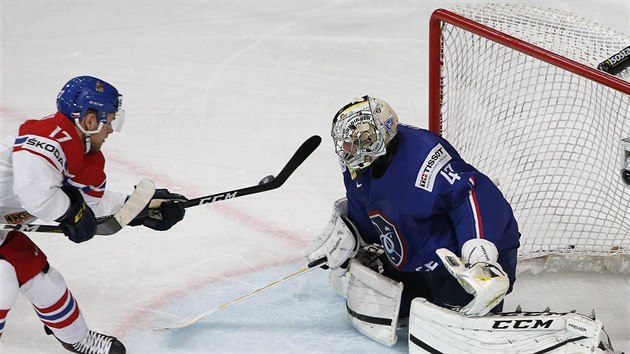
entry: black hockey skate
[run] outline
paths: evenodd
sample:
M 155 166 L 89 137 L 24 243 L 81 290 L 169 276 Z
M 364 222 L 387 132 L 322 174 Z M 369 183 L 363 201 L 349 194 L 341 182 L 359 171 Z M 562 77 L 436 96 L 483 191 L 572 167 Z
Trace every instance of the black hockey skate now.
M 65 343 L 55 337 L 62 345 L 67 350 L 75 353 L 84 354 L 125 354 L 126 350 L 123 344 L 114 337 L 105 335 L 100 333 L 89 330 L 88 336 L 83 341 L 72 344 Z M 45 330 L 46 334 L 54 336 L 53 332 L 45 325 Z

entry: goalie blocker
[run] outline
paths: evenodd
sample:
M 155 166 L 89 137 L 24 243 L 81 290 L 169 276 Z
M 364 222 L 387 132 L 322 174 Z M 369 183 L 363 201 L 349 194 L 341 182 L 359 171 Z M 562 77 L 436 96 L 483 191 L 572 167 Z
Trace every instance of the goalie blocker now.
M 584 315 L 575 313 L 529 312 L 517 312 L 493 314 L 482 317 L 464 317 L 459 313 L 433 304 L 422 298 L 415 298 L 412 303 L 409 324 L 409 353 L 529 353 L 615 353 L 600 321 Z

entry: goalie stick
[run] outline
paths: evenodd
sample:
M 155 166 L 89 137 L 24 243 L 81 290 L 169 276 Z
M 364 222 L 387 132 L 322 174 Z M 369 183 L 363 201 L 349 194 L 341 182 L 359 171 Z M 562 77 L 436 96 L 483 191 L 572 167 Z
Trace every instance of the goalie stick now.
M 192 325 L 216 312 L 247 299 L 259 293 L 272 288 L 280 284 L 295 278 L 301 275 L 305 274 L 314 269 L 319 268 L 325 264 L 326 258 L 324 257 L 311 262 L 307 266 L 280 279 L 272 282 L 247 294 L 225 303 L 219 306 L 208 310 L 204 313 L 187 318 L 171 326 L 162 328 L 164 330 L 181 329 Z
M 151 200 L 155 192 L 155 185 L 153 181 L 146 179 L 142 179 L 136 186 L 134 191 L 116 214 L 97 218 L 97 228 L 96 235 L 113 235 L 119 231 L 136 217 L 140 213 L 141 213 Z M 14 224 L 0 223 L 0 231 L 44 232 L 45 233 L 62 233 L 63 231 L 60 225 L 28 224 Z

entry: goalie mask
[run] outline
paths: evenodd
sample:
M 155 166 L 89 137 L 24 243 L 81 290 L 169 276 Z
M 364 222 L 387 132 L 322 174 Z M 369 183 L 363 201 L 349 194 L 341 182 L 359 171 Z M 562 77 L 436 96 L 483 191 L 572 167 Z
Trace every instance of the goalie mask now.
M 342 169 L 348 169 L 353 179 L 357 177 L 358 171 L 369 167 L 378 157 L 385 155 L 387 146 L 397 132 L 398 118 L 389 104 L 382 100 L 368 96 L 356 99 L 339 110 L 334 117 L 331 134 Z

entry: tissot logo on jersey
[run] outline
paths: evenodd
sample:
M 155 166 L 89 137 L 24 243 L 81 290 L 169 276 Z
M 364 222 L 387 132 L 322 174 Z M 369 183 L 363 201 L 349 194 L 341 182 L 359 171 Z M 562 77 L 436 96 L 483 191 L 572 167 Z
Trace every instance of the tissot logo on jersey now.
M 438 144 L 430 151 L 419 171 L 415 186 L 428 191 L 431 192 L 437 176 L 439 172 L 452 158 L 450 155 L 442 145 Z
M 43 137 L 30 135 L 31 136 L 17 137 L 14 147 L 14 151 L 27 150 L 41 156 L 47 160 L 59 170 L 61 171 L 64 169 L 65 159 L 65 155 L 58 142 L 54 140 L 48 139 Z

